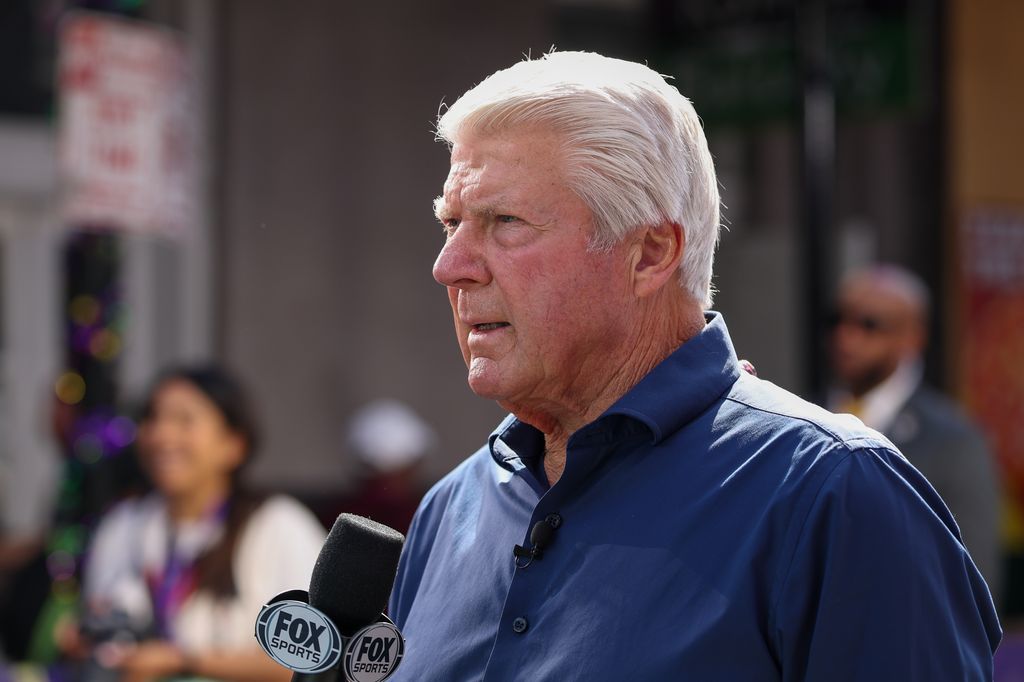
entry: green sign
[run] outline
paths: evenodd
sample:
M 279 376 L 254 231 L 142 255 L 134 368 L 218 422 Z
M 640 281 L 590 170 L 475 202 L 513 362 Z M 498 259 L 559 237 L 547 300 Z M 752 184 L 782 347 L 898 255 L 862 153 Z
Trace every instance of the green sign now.
M 692 99 L 707 125 L 753 125 L 796 118 L 799 91 L 801 87 L 797 46 L 792 31 L 782 28 L 753 27 L 740 33 L 732 31 L 727 34 L 729 39 L 671 51 L 658 66 L 664 73 L 675 77 L 677 88 Z M 837 110 L 841 114 L 875 113 L 881 111 L 903 110 L 912 106 L 916 98 L 917 44 L 905 21 L 885 20 L 836 27 L 830 36 L 831 71 L 836 95 Z

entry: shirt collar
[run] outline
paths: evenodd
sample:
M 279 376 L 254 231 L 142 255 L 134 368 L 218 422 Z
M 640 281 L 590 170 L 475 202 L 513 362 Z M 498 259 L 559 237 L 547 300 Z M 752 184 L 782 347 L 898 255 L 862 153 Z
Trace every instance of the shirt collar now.
M 638 425 L 648 431 L 653 443 L 658 443 L 694 419 L 725 393 L 740 376 L 741 370 L 723 316 L 719 313 L 710 311 L 705 314 L 707 324 L 699 334 L 685 342 L 609 408 L 601 417 L 581 429 L 574 437 L 608 437 L 610 429 L 622 433 L 632 433 Z M 521 459 L 543 456 L 543 437 L 537 429 L 516 419 L 514 415 L 508 415 L 489 437 L 489 448 L 492 456 L 499 465 L 511 471 L 523 467 Z M 624 431 L 612 426 L 623 421 L 628 422 Z
M 607 410 L 604 416 L 621 415 L 640 421 L 650 430 L 654 442 L 658 443 L 694 419 L 725 393 L 740 376 L 741 370 L 723 318 L 720 313 L 709 311 L 706 315 L 707 324 L 699 334 L 687 341 L 657 366 L 634 387 Z
M 543 436 L 539 430 L 517 419 L 513 414 L 509 414 L 490 435 L 488 442 L 490 452 L 493 459 L 502 467 L 514 471 L 523 468 L 524 464 L 522 460 L 542 456 L 544 449 Z

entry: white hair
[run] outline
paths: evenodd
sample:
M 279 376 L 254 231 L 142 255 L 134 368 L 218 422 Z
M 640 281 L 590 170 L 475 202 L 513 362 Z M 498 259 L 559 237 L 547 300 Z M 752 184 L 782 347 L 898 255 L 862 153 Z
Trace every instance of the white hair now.
M 720 200 L 714 166 L 701 123 L 690 101 L 648 66 L 585 52 L 551 52 L 536 60 L 529 59 L 495 73 L 464 94 L 438 118 L 437 137 L 452 146 L 465 133 L 491 133 L 521 127 L 540 126 L 554 131 L 561 138 L 570 188 L 590 207 L 596 225 L 594 247 L 608 248 L 638 228 L 669 222 L 680 224 L 685 236 L 685 251 L 680 266 L 680 286 L 706 308 L 711 307 L 713 258 L 720 227 Z

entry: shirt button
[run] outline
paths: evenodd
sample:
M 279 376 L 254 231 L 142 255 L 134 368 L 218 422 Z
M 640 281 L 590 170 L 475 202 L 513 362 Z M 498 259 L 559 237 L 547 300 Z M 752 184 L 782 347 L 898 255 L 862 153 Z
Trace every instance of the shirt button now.
M 562 524 L 562 517 L 556 513 L 552 513 L 547 516 L 545 520 L 551 528 L 556 529 Z
M 529 624 L 527 620 L 523 617 L 517 617 L 513 620 L 512 627 L 513 631 L 517 634 L 521 634 L 527 630 Z

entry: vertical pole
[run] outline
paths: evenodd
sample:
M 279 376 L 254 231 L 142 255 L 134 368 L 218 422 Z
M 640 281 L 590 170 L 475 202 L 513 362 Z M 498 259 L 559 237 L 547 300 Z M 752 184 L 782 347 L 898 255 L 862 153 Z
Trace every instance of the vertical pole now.
M 835 179 L 835 100 L 827 38 L 827 0 L 801 0 L 796 17 L 796 32 L 799 49 L 801 137 L 800 255 L 799 299 L 804 313 L 803 344 L 806 352 L 805 377 L 806 393 L 810 399 L 820 403 L 825 401 L 827 386 L 827 311 L 831 302 L 833 191 Z

